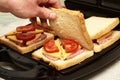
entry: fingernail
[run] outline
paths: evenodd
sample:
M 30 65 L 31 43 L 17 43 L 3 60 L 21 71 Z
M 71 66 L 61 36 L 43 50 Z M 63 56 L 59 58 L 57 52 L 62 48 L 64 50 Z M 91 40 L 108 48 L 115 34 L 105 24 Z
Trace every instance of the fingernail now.
M 50 13 L 49 18 L 50 19 L 55 19 L 56 17 L 56 13 L 52 13 L 54 12 Z

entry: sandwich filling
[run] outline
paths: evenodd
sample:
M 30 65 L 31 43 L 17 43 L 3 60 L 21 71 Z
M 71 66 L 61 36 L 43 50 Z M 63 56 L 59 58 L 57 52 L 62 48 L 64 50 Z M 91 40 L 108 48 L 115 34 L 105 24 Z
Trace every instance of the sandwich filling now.
M 111 31 L 111 32 L 103 36 L 97 40 L 96 41 L 94 45 L 94 50 L 95 52 L 99 52 L 104 49 L 110 46 L 118 40 L 120 39 L 120 31 Z
M 107 41 L 111 39 L 113 35 L 113 32 L 111 31 L 101 37 L 95 40 L 95 43 L 99 45 L 102 44 L 103 44 Z
M 56 40 L 52 39 L 50 40 L 44 44 L 44 45 L 42 49 L 42 54 L 46 57 L 51 60 L 67 60 L 72 58 L 82 53 L 83 52 L 85 51 L 82 49 L 82 48 L 76 41 L 68 39 L 58 39 Z
M 6 38 L 18 45 L 22 47 L 25 47 L 30 45 L 34 43 L 36 43 L 40 41 L 45 39 L 47 37 L 46 33 L 45 35 L 43 30 L 36 29 L 34 26 L 30 25 L 27 25 L 29 26 L 23 26 L 17 27 L 15 31 L 11 32 L 4 36 L 6 37 Z

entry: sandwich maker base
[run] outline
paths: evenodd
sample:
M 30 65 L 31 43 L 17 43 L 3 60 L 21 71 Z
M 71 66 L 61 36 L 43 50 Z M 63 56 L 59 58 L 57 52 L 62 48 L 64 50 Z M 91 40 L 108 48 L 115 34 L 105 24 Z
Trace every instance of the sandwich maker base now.
M 98 53 L 95 53 L 94 56 L 93 56 L 78 64 L 69 68 L 59 71 L 50 66 L 46 63 L 42 61 L 41 60 L 37 61 L 33 59 L 32 60 L 31 54 L 32 52 L 29 53 L 24 55 L 21 54 L 2 44 L 0 44 L 0 62 L 4 62 L 9 63 L 17 67 L 17 69 L 13 70 L 9 70 L 4 68 L 0 66 L 0 76 L 5 79 L 8 80 L 77 80 L 81 79 L 82 80 L 82 78 L 105 67 L 109 64 L 113 62 L 115 60 L 119 58 L 120 58 L 120 40 L 118 40 L 112 45 Z M 115 5 L 113 8 L 109 7 L 108 3 L 104 0 L 91 0 L 91 2 L 90 2 L 87 0 L 66 0 L 65 3 L 66 7 L 70 9 L 80 10 L 81 11 L 85 14 L 85 18 L 92 16 L 96 16 L 94 15 L 100 16 L 104 16 L 115 17 L 115 16 L 119 17 L 118 13 L 120 13 L 120 10 L 117 8 L 116 10 L 116 6 L 120 6 L 119 5 Z M 120 30 L 120 25 L 119 25 L 114 29 L 119 30 Z M 116 14 L 114 15 L 109 14 L 107 13 L 112 13 L 111 12 Z M 101 10 L 105 11 L 107 12 L 102 12 Z M 89 6 L 90 8 L 90 9 L 88 8 Z M 113 5 L 115 4 L 110 4 Z M 92 10 L 93 9 L 95 10 Z
M 34 60 L 31 58 L 31 54 L 29 53 L 25 55 L 23 55 L 9 48 L 2 44 L 0 44 L 0 60 L 1 62 L 5 62 L 10 63 L 21 69 L 17 70 L 8 70 L 2 67 L 0 67 L 0 76 L 4 78 L 4 79 L 11 80 L 43 80 L 74 80 L 81 79 L 86 76 L 103 68 L 114 61 L 120 57 L 120 40 L 119 40 L 113 44 L 113 45 L 98 53 L 95 53 L 93 57 L 89 58 L 81 63 L 67 69 L 60 71 L 58 71 L 53 68 L 46 63 L 45 63 L 42 61 L 38 61 Z

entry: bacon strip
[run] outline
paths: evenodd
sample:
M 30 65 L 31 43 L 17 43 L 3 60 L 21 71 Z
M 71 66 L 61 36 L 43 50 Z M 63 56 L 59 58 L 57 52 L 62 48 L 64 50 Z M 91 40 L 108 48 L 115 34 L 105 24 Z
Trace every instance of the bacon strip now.
M 47 36 L 46 34 L 41 34 L 41 36 L 35 40 L 34 39 L 33 43 L 30 44 L 36 43 L 41 41 L 45 39 Z M 11 40 L 9 40 L 15 43 L 17 45 L 22 46 L 20 47 L 25 47 L 28 46 L 24 44 L 26 43 L 21 43 Z M 7 38 L 7 37 L 6 36 L 6 38 Z
M 48 36 L 46 34 L 41 34 L 41 36 L 37 39 L 34 41 L 32 42 L 35 43 L 43 40 Z
M 100 41 L 98 43 L 98 41 L 95 43 L 99 44 L 99 45 L 104 43 L 112 38 L 112 35 L 110 35 Z
M 79 49 L 78 51 L 70 55 L 66 60 L 71 59 L 80 54 L 84 52 L 84 50 L 83 49 Z
M 79 55 L 85 51 L 83 49 L 79 49 L 78 51 L 69 56 L 66 60 L 72 59 L 73 58 L 77 56 L 78 55 Z M 51 60 L 56 61 L 60 59 L 47 55 L 43 54 L 44 56 Z

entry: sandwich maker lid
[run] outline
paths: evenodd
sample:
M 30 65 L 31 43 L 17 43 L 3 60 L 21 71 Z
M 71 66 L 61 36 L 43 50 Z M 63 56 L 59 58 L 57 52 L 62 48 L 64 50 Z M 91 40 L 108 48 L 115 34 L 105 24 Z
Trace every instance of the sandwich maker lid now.
M 106 16 L 113 17 L 120 17 L 120 0 L 66 0 L 65 3 L 66 7 L 70 9 L 77 10 L 79 10 L 84 13 L 85 17 L 96 16 L 104 16 L 108 17 Z
M 32 59 L 31 56 L 31 52 L 27 54 L 23 55 L 17 52 L 2 44 L 0 44 L 0 62 L 4 62 L 11 63 L 11 64 L 16 66 L 16 67 L 20 68 L 20 69 L 12 71 L 10 70 L 8 70 L 0 66 L 0 76 L 8 80 L 45 80 L 74 80 L 81 79 L 86 76 L 92 73 L 97 71 L 111 63 L 115 60 L 119 58 L 120 56 L 119 52 L 120 50 L 120 40 L 114 43 L 114 44 L 98 53 L 95 53 L 95 55 L 93 57 L 89 58 L 81 63 L 67 69 L 59 71 L 55 70 L 54 68 L 50 66 L 46 63 L 42 61 L 37 61 Z M 118 17 L 120 13 L 120 11 L 117 6 L 119 6 L 120 5 L 115 5 L 112 9 L 110 5 L 114 5 L 114 3 L 110 4 L 112 0 L 109 1 L 105 0 L 66 0 L 65 3 L 66 7 L 70 9 L 73 9 L 82 11 L 85 15 L 85 17 L 93 16 L 97 15 L 98 16 L 103 16 Z M 119 25 L 115 28 L 118 30 L 120 30 L 120 25 Z M 116 3 L 120 2 L 118 1 L 116 0 Z

